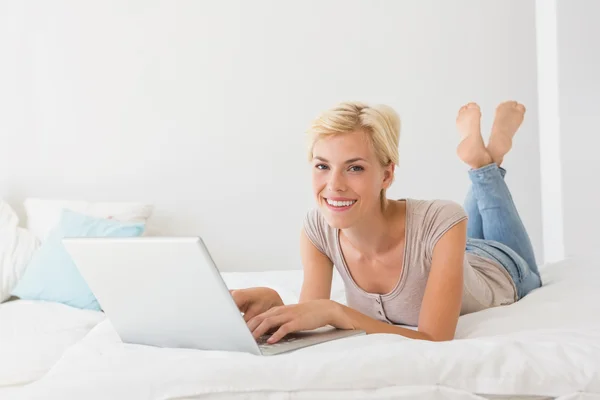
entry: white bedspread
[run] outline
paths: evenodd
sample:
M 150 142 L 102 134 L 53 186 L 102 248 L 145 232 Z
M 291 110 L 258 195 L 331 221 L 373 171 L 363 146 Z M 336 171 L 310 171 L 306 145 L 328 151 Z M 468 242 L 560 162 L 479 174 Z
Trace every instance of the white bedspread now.
M 8 386 L 16 386 L 31 382 L 43 376 L 58 360 L 66 350 L 81 339 L 97 324 L 105 318 L 101 313 L 78 309 L 55 303 L 20 300 L 0 304 L 0 388 Z
M 412 340 L 394 335 L 371 335 L 336 341 L 277 356 L 263 357 L 236 353 L 154 348 L 120 343 L 108 320 L 101 322 L 82 340 L 70 348 L 46 376 L 14 393 L 15 399 L 100 399 L 249 398 L 290 399 L 317 398 L 445 398 L 466 399 L 481 398 L 470 394 L 493 395 L 544 395 L 567 399 L 600 397 L 600 268 L 597 263 L 570 260 L 547 266 L 542 270 L 545 286 L 513 305 L 460 317 L 456 341 L 440 343 Z M 299 272 L 227 274 L 226 279 L 230 287 L 269 285 L 283 292 L 284 302 L 297 299 L 301 276 Z M 333 298 L 341 297 L 340 284 L 336 282 Z

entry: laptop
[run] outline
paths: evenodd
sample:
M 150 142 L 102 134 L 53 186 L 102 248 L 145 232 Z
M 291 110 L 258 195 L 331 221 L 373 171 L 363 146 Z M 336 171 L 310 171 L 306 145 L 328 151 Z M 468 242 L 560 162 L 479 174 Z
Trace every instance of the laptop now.
M 346 337 L 365 334 L 362 330 L 342 330 L 327 326 L 315 330 L 298 332 L 287 335 L 282 341 L 274 344 L 266 343 L 267 334 L 256 341 L 248 328 L 208 250 L 200 237 L 145 237 L 123 238 L 87 238 L 63 238 L 63 244 L 123 342 L 161 347 L 245 352 L 257 355 L 274 355 Z

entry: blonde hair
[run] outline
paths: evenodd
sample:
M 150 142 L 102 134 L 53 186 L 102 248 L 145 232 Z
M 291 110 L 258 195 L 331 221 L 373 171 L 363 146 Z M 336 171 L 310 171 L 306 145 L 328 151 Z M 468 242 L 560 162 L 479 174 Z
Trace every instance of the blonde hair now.
M 386 166 L 392 163 L 398 166 L 399 156 L 400 120 L 398 115 L 391 107 L 384 105 L 371 106 L 358 102 L 343 102 L 322 113 L 312 124 L 308 131 L 309 143 L 309 162 L 313 157 L 314 144 L 319 140 L 334 135 L 359 131 L 365 132 L 370 140 L 377 158 L 382 166 Z M 380 194 L 382 209 L 386 206 L 385 187 Z

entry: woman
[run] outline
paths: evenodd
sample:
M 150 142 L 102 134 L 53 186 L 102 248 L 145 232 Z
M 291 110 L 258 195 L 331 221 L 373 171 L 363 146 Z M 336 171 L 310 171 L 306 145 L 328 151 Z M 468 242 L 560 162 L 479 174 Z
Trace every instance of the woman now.
M 492 307 L 514 303 L 542 284 L 529 237 L 521 221 L 504 178 L 505 172 L 500 166 L 524 117 L 525 107 L 512 101 L 499 104 L 487 149 L 480 133 L 481 113 L 478 104 L 470 103 L 460 108 L 456 123 L 462 138 L 457 150 L 458 157 L 470 167 L 469 174 L 472 184 L 463 207 L 453 202 L 440 200 L 427 201 L 410 199 L 394 200 L 386 198 L 386 191 L 392 183 L 397 162 L 400 123 L 396 113 L 386 105 L 373 107 L 358 103 L 343 103 L 321 115 L 309 130 L 313 189 L 318 208 L 309 212 L 305 220 L 300 242 L 304 276 L 299 304 L 284 306 L 279 294 L 268 288 L 254 288 L 232 291 L 232 295 L 255 338 L 272 331 L 269 343 L 277 342 L 288 333 L 331 325 L 341 329 L 361 329 L 369 333 L 393 333 L 416 339 L 439 341 L 453 340 L 459 316 Z M 334 265 L 344 281 L 348 307 L 329 300 Z M 418 326 L 417 331 L 396 325 Z

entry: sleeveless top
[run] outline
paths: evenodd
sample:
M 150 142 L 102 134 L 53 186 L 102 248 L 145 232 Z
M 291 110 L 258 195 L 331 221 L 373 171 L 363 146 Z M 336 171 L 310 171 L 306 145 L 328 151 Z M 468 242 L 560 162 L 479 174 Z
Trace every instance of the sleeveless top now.
M 374 319 L 394 324 L 417 326 L 422 302 L 431 266 L 434 247 L 443 234 L 459 222 L 468 218 L 462 206 L 452 201 L 405 199 L 406 207 L 404 261 L 400 277 L 393 290 L 385 294 L 369 293 L 359 287 L 352 277 L 344 259 L 339 239 L 339 229 L 330 227 L 318 209 L 314 209 L 308 212 L 304 221 L 304 229 L 307 236 L 314 246 L 331 260 L 344 282 L 347 305 Z M 463 296 L 461 310 L 462 315 L 492 307 L 514 303 L 518 299 L 515 284 L 505 268 L 496 261 L 466 252 L 463 263 L 464 275 Z

